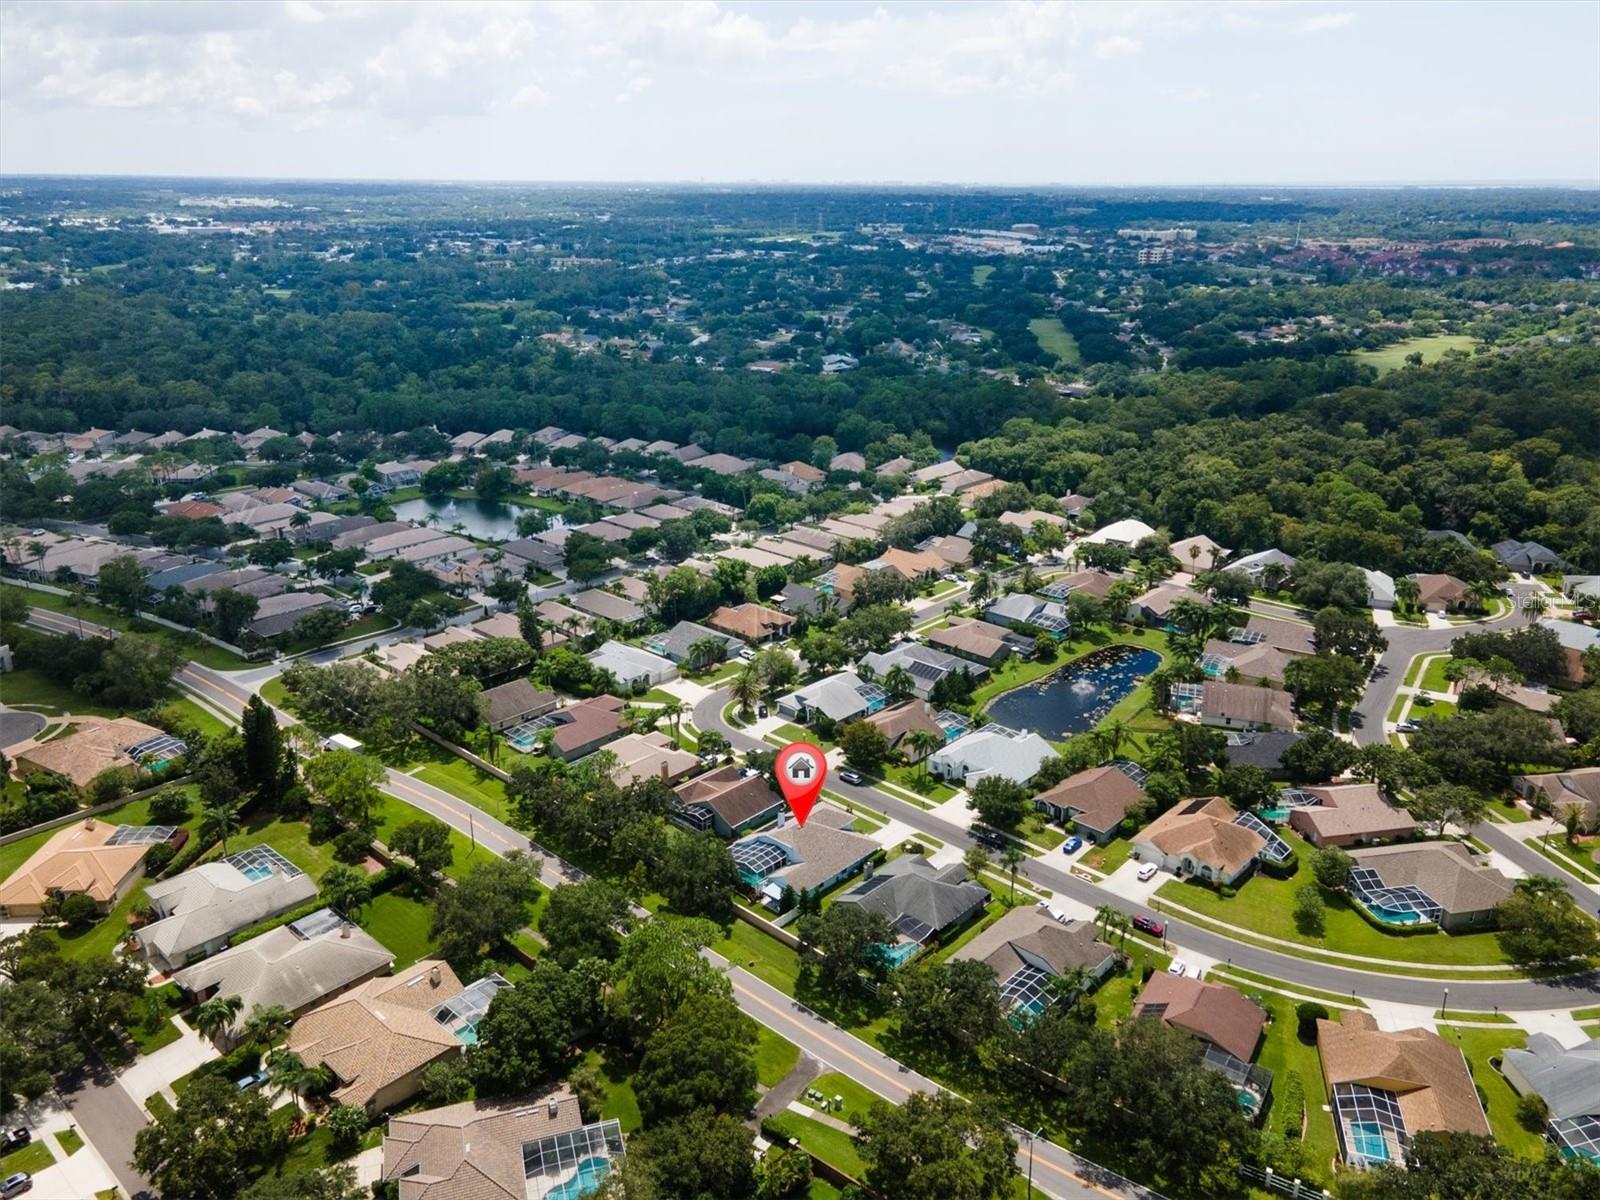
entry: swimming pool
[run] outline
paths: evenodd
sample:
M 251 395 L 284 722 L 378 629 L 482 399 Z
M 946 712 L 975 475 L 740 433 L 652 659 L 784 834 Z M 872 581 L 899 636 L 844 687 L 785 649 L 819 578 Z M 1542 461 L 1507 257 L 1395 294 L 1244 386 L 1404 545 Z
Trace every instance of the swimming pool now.
M 1141 681 L 1160 666 L 1161 658 L 1156 651 L 1127 646 L 1111 646 L 1092 652 L 1039 681 L 1004 692 L 989 705 L 987 712 L 996 723 L 1013 728 L 1031 729 L 1048 739 L 1060 739 L 1090 730 L 1104 720 L 1116 704 L 1134 691 Z
M 253 883 L 267 878 L 272 875 L 272 867 L 268 865 L 257 865 L 242 869 L 241 874 Z
M 1350 1122 L 1347 1128 L 1347 1137 L 1352 1157 L 1368 1162 L 1388 1162 L 1392 1156 L 1383 1126 L 1375 1121 Z
M 577 1164 L 575 1176 L 546 1193 L 546 1200 L 576 1200 L 597 1190 L 608 1172 L 610 1165 L 609 1159 L 596 1156 L 583 1159 Z
M 1410 926 L 1427 923 L 1418 912 L 1399 911 L 1373 905 L 1366 905 L 1366 911 L 1381 923 L 1398 926 Z

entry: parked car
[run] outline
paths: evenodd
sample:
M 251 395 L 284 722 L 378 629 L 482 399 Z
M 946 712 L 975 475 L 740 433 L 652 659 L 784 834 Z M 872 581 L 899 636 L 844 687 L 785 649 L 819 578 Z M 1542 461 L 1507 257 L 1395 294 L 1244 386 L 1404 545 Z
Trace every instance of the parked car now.
M 758 706 L 758 717 L 765 718 L 769 716 L 769 711 L 768 706 L 764 703 L 760 703 Z
M 1063 846 L 1064 851 L 1069 854 L 1077 852 L 1083 846 L 1083 839 L 1078 836 L 1074 835 L 1067 838 Z
M 31 1130 L 25 1127 L 17 1127 L 6 1132 L 3 1141 L 3 1146 L 0 1146 L 0 1153 L 10 1153 L 31 1143 L 32 1139 Z
M 1188 967 L 1184 960 L 1180 959 L 1173 959 L 1168 968 L 1168 973 L 1175 976 L 1182 977 L 1186 975 L 1188 971 Z
M 1158 868 L 1156 863 L 1144 863 L 1138 870 L 1135 877 L 1142 882 L 1148 881 L 1156 875 Z
M 6 1178 L 0 1185 L 0 1196 L 7 1197 L 18 1195 L 31 1190 L 32 1186 L 32 1179 L 30 1174 L 25 1172 L 18 1172 Z
M 1419 726 L 1417 722 L 1408 720 L 1397 724 L 1396 731 L 1400 733 L 1407 734 L 1415 733 L 1419 730 Z
M 236 1081 L 236 1086 L 239 1091 L 244 1091 L 252 1089 L 268 1081 L 269 1075 L 264 1071 L 250 1073 Z
M 1152 918 L 1141 914 L 1135 914 L 1131 919 L 1131 923 L 1134 929 L 1159 938 L 1164 936 L 1164 925 Z
M 861 773 L 851 768 L 842 768 L 839 772 L 840 778 L 844 781 L 855 786 L 862 786 L 865 781 Z

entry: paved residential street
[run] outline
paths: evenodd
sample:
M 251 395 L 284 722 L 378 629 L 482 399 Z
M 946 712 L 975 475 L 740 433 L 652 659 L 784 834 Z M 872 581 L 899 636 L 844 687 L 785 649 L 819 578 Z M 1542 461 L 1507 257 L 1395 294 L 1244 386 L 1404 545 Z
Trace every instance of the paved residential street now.
M 92 1144 L 116 1176 L 118 1183 L 132 1200 L 154 1194 L 149 1180 L 135 1170 L 131 1163 L 136 1135 L 147 1123 L 145 1113 L 113 1074 L 98 1063 L 93 1063 L 76 1077 L 63 1080 L 59 1092 L 85 1138 Z

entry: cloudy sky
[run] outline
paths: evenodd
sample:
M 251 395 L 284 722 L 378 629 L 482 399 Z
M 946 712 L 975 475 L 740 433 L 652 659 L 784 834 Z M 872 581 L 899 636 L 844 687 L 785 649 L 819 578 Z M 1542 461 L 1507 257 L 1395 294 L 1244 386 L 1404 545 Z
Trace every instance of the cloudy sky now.
M 1027 3 L 732 3 L 715 0 L 658 0 L 637 4 L 259 0 L 96 3 L 0 0 L 0 172 L 532 180 L 876 181 L 1006 183 L 1525 181 L 1600 180 L 1600 3 L 1560 3 L 1187 2 Z

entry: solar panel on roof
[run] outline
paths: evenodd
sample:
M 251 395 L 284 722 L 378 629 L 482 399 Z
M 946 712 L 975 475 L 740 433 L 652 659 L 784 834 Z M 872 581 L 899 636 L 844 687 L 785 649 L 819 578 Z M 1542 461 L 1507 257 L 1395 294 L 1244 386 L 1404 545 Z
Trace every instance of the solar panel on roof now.
M 864 881 L 852 890 L 850 894 L 856 896 L 863 896 L 869 894 L 890 880 L 893 876 L 883 875 L 877 875 Z
M 931 680 L 937 680 L 942 676 L 943 672 L 942 668 L 929 663 L 918 660 L 909 660 L 901 665 L 907 666 L 913 677 Z
M 1233 819 L 1235 824 L 1250 830 L 1263 837 L 1266 843 L 1260 852 L 1261 856 L 1275 863 L 1285 863 L 1293 854 L 1292 848 L 1278 834 L 1251 812 L 1241 812 Z
M 1143 788 L 1149 779 L 1149 770 L 1136 762 L 1119 758 L 1111 761 L 1109 765 L 1114 767 L 1122 773 L 1137 785 Z
M 904 936 L 919 944 L 923 943 L 934 932 L 931 925 L 909 914 L 900 914 L 893 923 L 894 928 Z
M 167 841 L 176 834 L 176 826 L 133 826 L 118 826 L 106 843 L 114 846 L 155 844 Z

